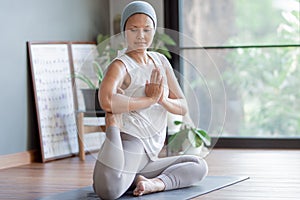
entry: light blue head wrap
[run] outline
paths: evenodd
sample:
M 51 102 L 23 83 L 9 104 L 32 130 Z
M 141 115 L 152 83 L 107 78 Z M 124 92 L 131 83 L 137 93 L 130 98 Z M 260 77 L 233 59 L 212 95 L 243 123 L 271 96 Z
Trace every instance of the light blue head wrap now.
M 157 23 L 157 19 L 156 14 L 154 9 L 149 3 L 142 1 L 134 1 L 130 3 L 123 9 L 123 11 L 121 17 L 121 25 L 120 23 L 121 28 L 121 32 L 124 32 L 126 23 L 129 17 L 135 14 L 144 14 L 150 17 L 152 20 L 154 24 L 154 28 L 156 29 Z

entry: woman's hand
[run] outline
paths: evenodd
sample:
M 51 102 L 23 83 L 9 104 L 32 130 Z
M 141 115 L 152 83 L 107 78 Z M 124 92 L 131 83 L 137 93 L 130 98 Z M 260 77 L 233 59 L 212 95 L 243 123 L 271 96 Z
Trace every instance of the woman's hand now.
M 160 73 L 160 72 L 159 68 L 154 68 L 152 71 L 150 80 L 150 84 L 148 81 L 146 82 L 145 91 L 146 96 L 151 98 L 152 99 L 154 103 L 156 103 L 162 98 L 163 92 L 163 79 Z

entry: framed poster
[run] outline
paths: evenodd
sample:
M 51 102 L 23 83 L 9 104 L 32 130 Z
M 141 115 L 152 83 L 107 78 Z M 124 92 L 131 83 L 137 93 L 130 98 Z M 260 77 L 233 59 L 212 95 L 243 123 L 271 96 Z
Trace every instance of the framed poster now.
M 36 42 L 28 42 L 27 44 L 29 52 L 31 71 L 32 75 L 38 124 L 43 162 L 72 155 L 78 152 L 78 143 L 76 122 L 74 97 L 72 79 L 71 75 L 72 69 L 70 58 L 70 46 L 68 42 L 46 42 L 42 43 Z
M 83 74 L 90 79 L 93 83 L 97 83 L 98 79 L 95 72 L 93 67 L 93 63 L 96 59 L 98 55 L 97 46 L 95 42 L 73 42 L 69 45 L 71 45 L 71 54 L 72 58 L 71 59 L 73 68 L 75 73 L 78 73 Z M 88 88 L 87 84 L 83 82 L 83 81 L 79 79 L 75 79 L 74 82 L 75 95 L 77 98 L 77 103 L 78 110 L 85 110 L 84 102 L 83 97 L 81 90 L 81 89 Z
M 85 74 L 95 85 L 99 81 L 95 71 L 93 63 L 99 59 L 99 54 L 97 48 L 96 42 L 71 42 L 71 49 L 72 63 L 75 73 Z M 91 132 L 93 133 L 83 134 L 83 138 L 77 138 L 83 141 L 85 151 L 92 151 L 99 150 L 101 146 L 105 139 L 105 132 Z M 77 97 L 78 107 L 78 111 L 82 112 L 82 111 L 86 110 L 83 96 L 81 89 L 85 89 L 89 87 L 83 81 L 79 79 L 74 79 L 75 92 Z M 83 120 L 83 124 L 90 126 L 100 125 L 105 125 L 104 118 L 103 114 L 98 115 L 95 113 L 90 112 L 86 112 L 84 116 L 85 116 Z

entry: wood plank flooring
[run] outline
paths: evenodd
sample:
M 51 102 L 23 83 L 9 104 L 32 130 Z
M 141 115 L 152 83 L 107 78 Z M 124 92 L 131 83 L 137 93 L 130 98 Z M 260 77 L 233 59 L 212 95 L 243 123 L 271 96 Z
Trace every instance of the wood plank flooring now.
M 300 200 L 300 150 L 262 150 L 258 149 L 254 150 L 236 149 L 215 149 L 206 157 L 209 167 L 209 175 L 240 176 L 250 176 L 250 179 L 232 186 L 195 198 L 195 200 L 263 200 Z M 90 185 L 92 184 L 92 175 L 96 154 L 91 154 L 86 156 L 86 161 L 80 161 L 78 157 L 74 157 L 50 162 L 45 164 L 41 163 L 35 163 L 13 168 L 0 170 L 0 200 L 16 199 L 29 200 Z

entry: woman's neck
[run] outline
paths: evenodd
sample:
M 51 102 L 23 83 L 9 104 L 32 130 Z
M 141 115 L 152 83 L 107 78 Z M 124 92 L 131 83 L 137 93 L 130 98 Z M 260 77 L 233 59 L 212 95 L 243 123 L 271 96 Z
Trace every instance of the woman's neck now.
M 149 59 L 150 59 L 147 53 L 147 51 L 127 51 L 126 54 L 132 58 L 138 63 L 142 65 L 147 65 L 149 63 Z

